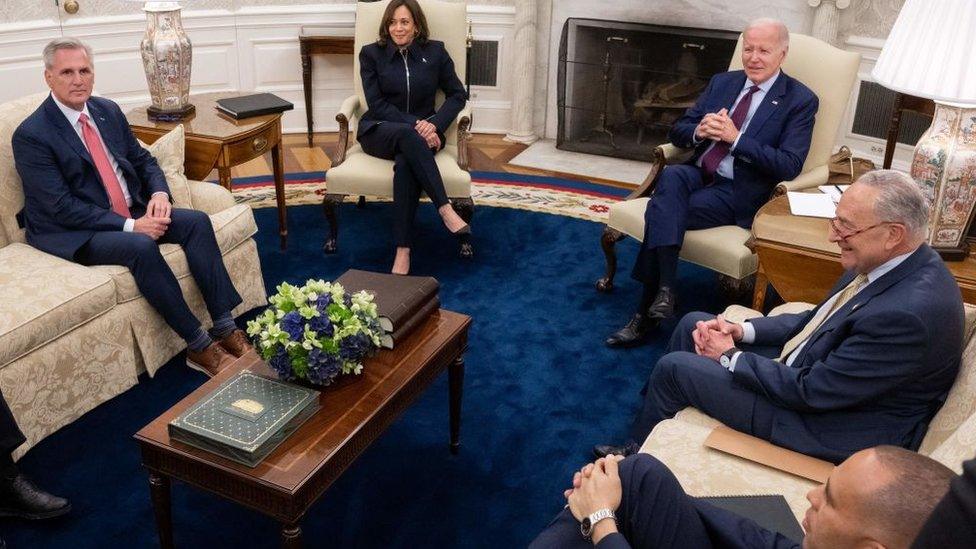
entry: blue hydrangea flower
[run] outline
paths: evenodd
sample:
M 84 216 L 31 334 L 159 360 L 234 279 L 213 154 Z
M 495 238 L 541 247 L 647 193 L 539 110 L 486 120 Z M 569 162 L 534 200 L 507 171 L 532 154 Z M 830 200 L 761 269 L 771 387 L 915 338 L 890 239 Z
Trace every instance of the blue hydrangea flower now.
M 332 337 L 334 333 L 334 326 L 326 314 L 323 311 L 320 315 L 309 320 L 309 327 L 316 332 L 319 337 Z
M 338 357 L 326 351 L 314 347 L 309 354 L 309 366 L 307 376 L 310 382 L 322 385 L 327 385 L 331 384 L 341 371 L 341 362 Z
M 297 311 L 293 311 L 284 315 L 281 321 L 281 327 L 289 336 L 292 341 L 301 341 L 304 333 L 304 320 Z
M 295 379 L 287 353 L 283 347 L 279 347 L 274 355 L 269 359 L 268 363 L 281 379 L 288 380 L 293 380 Z
M 371 342 L 367 336 L 361 332 L 357 334 L 349 336 L 342 339 L 339 345 L 339 354 L 341 358 L 350 361 L 357 361 L 365 356 L 369 349 Z
M 327 310 L 328 305 L 329 305 L 333 302 L 331 294 L 327 293 L 318 297 L 315 304 L 318 310 L 323 313 Z

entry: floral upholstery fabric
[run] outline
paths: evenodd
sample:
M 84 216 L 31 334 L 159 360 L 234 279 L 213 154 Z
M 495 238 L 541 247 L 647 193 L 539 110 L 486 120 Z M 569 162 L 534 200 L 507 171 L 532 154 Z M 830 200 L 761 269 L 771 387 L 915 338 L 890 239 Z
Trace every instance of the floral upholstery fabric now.
M 111 279 L 102 273 L 39 251 L 25 244 L 17 243 L 0 248 L 0 286 L 3 290 L 3 296 L 0 300 L 0 366 L 5 365 L 40 346 L 110 310 L 115 304 L 115 289 Z
M 960 370 L 943 406 L 930 423 L 927 433 L 919 449 L 919 453 L 930 454 L 956 431 L 964 421 L 976 414 L 976 342 L 972 336 L 976 330 L 976 306 L 965 304 L 965 331 L 967 343 L 963 351 Z M 970 452 L 976 454 L 976 446 L 972 446 Z
M 958 428 L 949 435 L 947 439 L 929 455 L 934 459 L 954 470 L 957 474 L 961 474 L 963 461 L 971 459 L 976 455 L 976 412 L 961 423 Z M 969 397 L 972 398 L 972 392 Z
M 182 123 L 150 145 L 141 142 L 139 143 L 153 155 L 164 174 L 170 191 L 172 204 L 176 207 L 192 209 L 193 205 L 187 179 L 184 174 L 185 133 Z
M 47 91 L 15 100 L 0 105 L 0 225 L 3 229 L 3 240 L 10 242 L 25 242 L 24 231 L 17 223 L 16 215 L 24 206 L 24 196 L 20 178 L 15 167 L 11 143 L 13 134 L 22 121 L 35 111 L 48 96 Z

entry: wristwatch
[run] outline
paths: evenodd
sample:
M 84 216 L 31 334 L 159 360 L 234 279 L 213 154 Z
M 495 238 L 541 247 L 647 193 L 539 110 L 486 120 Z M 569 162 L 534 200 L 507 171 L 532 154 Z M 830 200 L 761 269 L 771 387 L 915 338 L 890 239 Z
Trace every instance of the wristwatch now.
M 732 347 L 724 352 L 720 355 L 719 360 L 720 365 L 727 369 L 731 369 L 732 360 L 735 354 L 742 351 L 736 347 Z
M 588 517 L 584 517 L 581 523 L 580 529 L 582 536 L 586 539 L 590 539 L 594 526 L 599 522 L 605 519 L 612 519 L 616 521 L 615 513 L 610 508 L 602 508 L 589 515 Z

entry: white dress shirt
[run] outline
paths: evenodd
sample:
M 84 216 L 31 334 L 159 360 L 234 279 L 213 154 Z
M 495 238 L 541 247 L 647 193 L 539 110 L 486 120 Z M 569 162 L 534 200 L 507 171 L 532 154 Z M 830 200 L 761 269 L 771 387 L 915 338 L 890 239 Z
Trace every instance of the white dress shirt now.
M 867 282 L 856 291 L 859 293 L 876 280 L 896 267 L 909 257 L 915 250 L 892 258 L 869 272 L 867 275 Z M 743 336 L 740 343 L 749 344 L 754 343 L 756 336 L 755 326 L 749 321 L 744 321 L 741 325 L 743 329 Z M 805 346 L 808 340 L 802 342 L 784 361 L 784 365 L 791 366 Z M 842 291 L 838 291 L 827 300 L 820 308 L 829 309 Z M 734 371 L 736 362 L 741 352 L 737 352 L 733 356 L 727 367 L 730 372 Z M 830 317 L 829 316 L 823 320 L 825 324 Z
M 733 170 L 734 160 L 732 153 L 735 149 L 741 135 L 745 132 L 755 113 L 766 95 L 780 75 L 780 71 L 778 71 L 763 83 L 758 84 L 759 90 L 754 93 L 744 121 L 735 140 L 731 145 L 729 152 L 718 165 L 716 172 L 719 176 L 729 179 L 733 179 L 734 174 Z M 728 112 L 729 117 L 751 87 L 757 84 L 746 78 L 744 85 L 732 107 Z M 701 161 L 705 156 L 718 142 L 714 141 L 697 160 L 696 165 L 701 167 Z M 697 144 L 701 142 L 693 133 L 693 143 Z
M 90 123 L 98 135 L 110 164 L 118 179 L 127 207 L 131 207 L 133 202 L 123 173 L 112 153 L 107 146 L 105 140 L 102 136 L 95 120 L 92 116 L 86 104 L 81 111 L 76 110 L 64 104 L 55 96 L 51 94 L 52 98 L 78 136 L 82 144 L 87 148 L 83 134 L 80 118 L 81 114 L 85 114 L 88 118 Z M 123 229 L 126 232 L 131 232 L 134 227 L 135 220 L 130 218 L 125 221 Z M 168 194 L 160 191 L 152 194 Z

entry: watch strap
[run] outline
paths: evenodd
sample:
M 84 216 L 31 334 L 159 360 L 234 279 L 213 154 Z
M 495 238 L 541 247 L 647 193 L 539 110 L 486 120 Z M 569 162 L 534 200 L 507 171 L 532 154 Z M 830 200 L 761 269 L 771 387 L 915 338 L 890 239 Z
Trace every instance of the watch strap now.
M 598 522 L 607 519 L 616 519 L 614 512 L 608 508 L 603 508 L 596 511 L 583 519 L 580 527 L 582 536 L 586 539 L 590 539 L 593 529 Z

